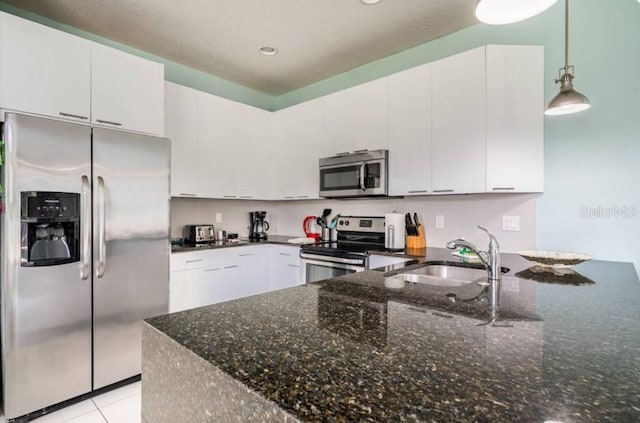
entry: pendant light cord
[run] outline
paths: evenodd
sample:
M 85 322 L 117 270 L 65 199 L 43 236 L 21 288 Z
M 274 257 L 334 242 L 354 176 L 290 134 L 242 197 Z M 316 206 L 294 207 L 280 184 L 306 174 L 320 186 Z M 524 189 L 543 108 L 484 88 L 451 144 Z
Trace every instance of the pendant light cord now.
M 569 0 L 565 0 L 565 74 L 566 72 L 567 74 L 569 65 L 568 66 L 569 60 L 568 61 L 569 44 Z

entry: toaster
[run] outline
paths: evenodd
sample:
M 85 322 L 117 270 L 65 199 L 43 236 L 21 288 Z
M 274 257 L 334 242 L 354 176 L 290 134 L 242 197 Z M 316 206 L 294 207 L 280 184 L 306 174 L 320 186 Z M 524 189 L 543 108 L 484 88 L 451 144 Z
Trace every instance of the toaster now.
M 215 240 L 214 226 L 209 224 L 201 224 L 199 225 L 187 225 L 184 227 L 184 231 L 183 235 L 185 243 L 193 244 L 214 242 Z

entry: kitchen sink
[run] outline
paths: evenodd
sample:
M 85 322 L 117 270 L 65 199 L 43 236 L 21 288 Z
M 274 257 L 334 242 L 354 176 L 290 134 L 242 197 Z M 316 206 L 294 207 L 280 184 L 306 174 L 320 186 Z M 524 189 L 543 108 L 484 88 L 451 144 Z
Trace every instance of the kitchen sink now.
M 406 282 L 424 284 L 435 286 L 460 287 L 476 281 L 482 281 L 486 282 L 487 276 L 487 272 L 485 268 L 465 267 L 452 265 L 436 264 L 431 264 L 412 270 L 390 276 L 385 279 L 385 284 L 388 286 L 398 287 Z

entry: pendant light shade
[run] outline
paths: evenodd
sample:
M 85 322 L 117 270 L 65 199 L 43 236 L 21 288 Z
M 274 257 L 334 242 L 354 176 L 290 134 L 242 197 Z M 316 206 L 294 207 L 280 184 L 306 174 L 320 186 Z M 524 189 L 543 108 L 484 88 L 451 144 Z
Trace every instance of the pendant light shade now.
M 558 0 L 478 0 L 476 11 L 476 16 L 481 22 L 494 25 L 499 25 L 512 23 L 524 20 L 534 16 L 542 12 L 552 6 Z
M 560 92 L 550 102 L 545 114 L 550 116 L 571 114 L 586 110 L 591 106 L 588 97 L 574 89 L 572 81 L 574 78 L 574 67 L 569 65 L 568 55 L 569 47 L 568 27 L 569 19 L 569 11 L 568 7 L 569 0 L 565 0 L 565 66 L 559 70 L 559 77 L 555 82 L 560 84 Z

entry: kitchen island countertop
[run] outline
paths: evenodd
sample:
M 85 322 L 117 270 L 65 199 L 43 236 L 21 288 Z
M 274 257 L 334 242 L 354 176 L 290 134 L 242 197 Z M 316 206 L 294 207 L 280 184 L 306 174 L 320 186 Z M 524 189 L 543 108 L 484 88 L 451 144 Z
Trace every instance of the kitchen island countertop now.
M 368 271 L 307 285 L 149 319 L 143 325 L 142 415 L 147 423 L 178 421 L 500 421 L 545 422 L 640 421 L 640 284 L 632 263 L 590 261 L 575 267 L 586 283 L 575 285 L 539 282 L 514 276 L 530 267 L 521 257 L 504 253 L 502 265 L 510 268 L 503 281 L 500 319 L 491 324 L 486 304 L 449 300 L 446 294 L 454 290 L 460 300 L 473 298 L 483 289 L 475 284 L 458 289 L 411 284 L 398 288 L 387 288 L 383 271 Z M 429 249 L 418 261 L 457 261 L 444 249 Z

